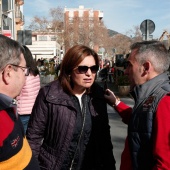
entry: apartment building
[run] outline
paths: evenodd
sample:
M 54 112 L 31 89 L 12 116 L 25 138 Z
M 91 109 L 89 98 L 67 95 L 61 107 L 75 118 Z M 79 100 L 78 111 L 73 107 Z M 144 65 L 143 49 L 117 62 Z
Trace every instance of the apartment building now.
M 91 39 L 91 40 L 87 37 L 93 37 L 94 29 L 98 23 L 99 25 L 103 17 L 103 12 L 99 10 L 95 10 L 92 8 L 84 8 L 84 6 L 79 6 L 79 8 L 64 8 L 64 19 L 65 29 L 66 35 L 70 36 L 66 38 L 65 47 L 66 50 L 75 44 L 75 42 L 84 44 L 89 46 L 94 49 L 97 48 L 98 48 L 98 44 L 95 43 L 92 38 Z
M 24 22 L 24 18 L 23 11 L 24 0 L 0 0 L 0 22 L 1 34 L 5 35 L 15 40 L 17 40 L 17 31 L 23 29 Z

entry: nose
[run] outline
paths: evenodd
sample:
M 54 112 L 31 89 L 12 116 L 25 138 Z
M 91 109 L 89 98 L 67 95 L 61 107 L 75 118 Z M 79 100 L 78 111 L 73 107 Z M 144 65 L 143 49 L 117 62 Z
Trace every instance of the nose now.
M 91 75 L 92 73 L 90 68 L 89 67 L 86 73 L 86 75 Z

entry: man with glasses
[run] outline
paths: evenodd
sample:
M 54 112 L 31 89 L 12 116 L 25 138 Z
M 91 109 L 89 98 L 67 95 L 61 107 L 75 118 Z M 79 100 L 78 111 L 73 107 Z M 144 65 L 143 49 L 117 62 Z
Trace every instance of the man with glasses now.
M 33 156 L 30 147 L 24 134 L 24 130 L 21 122 L 18 116 L 17 111 L 17 107 L 15 98 L 18 96 L 25 82 L 25 76 L 29 76 L 29 69 L 26 65 L 26 62 L 24 58 L 24 50 L 22 46 L 17 42 L 7 37 L 0 35 L 0 170 L 21 170 L 25 169 L 26 170 L 39 169 L 38 163 Z
M 17 67 L 21 69 L 22 69 L 25 74 L 25 76 L 28 76 L 29 74 L 29 67 L 25 67 L 13 64 L 9 64 L 15 67 Z

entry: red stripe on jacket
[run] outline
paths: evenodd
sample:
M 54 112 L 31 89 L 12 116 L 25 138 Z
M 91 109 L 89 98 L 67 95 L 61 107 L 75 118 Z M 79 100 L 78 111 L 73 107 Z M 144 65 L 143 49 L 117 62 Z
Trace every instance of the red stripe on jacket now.
M 14 123 L 10 117 L 7 113 L 7 112 L 3 110 L 1 111 L 0 112 L 0 147 L 4 146 L 3 145 L 3 142 L 8 136 L 12 131 L 14 127 Z M 4 129 L 6 130 L 3 130 Z

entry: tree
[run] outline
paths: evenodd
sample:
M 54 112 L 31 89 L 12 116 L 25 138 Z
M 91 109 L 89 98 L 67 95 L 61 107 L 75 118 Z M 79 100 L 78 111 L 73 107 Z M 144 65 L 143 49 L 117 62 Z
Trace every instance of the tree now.
M 64 36 L 64 32 L 63 34 L 64 27 L 64 23 L 63 8 L 59 7 L 55 8 L 51 8 L 49 11 L 49 17 L 45 17 L 35 16 L 32 18 L 31 23 L 28 28 L 35 32 L 37 32 L 43 34 L 51 34 L 55 35 L 57 43 L 59 43 L 62 47 Z
M 69 16 L 64 15 L 64 9 L 60 7 L 56 7 L 58 8 L 53 8 L 49 10 L 49 17 L 39 17 L 37 16 L 33 17 L 31 24 L 29 25 L 29 29 L 45 34 L 46 33 L 53 33 L 56 35 L 56 39 L 59 44 L 65 46 L 65 51 L 74 45 L 79 44 L 83 44 L 93 48 L 97 45 L 99 47 L 101 46 L 105 48 L 105 49 L 109 49 L 110 43 L 110 38 L 108 34 L 107 28 L 105 27 L 103 21 L 96 17 L 90 18 L 87 12 L 81 17 L 76 16 L 73 18 L 66 18 Z
M 37 31 L 46 33 L 47 32 L 62 32 L 62 31 L 64 28 L 63 22 L 64 24 L 63 8 L 59 7 L 55 8 L 51 8 L 49 11 L 49 17 L 45 17 L 35 16 L 32 18 L 31 23 L 29 26 L 29 28 L 33 31 Z
M 49 29 L 47 29 L 49 25 L 49 22 L 46 17 L 43 17 L 41 18 L 37 16 L 34 16 L 33 19 L 32 19 L 30 24 L 28 28 L 32 30 L 33 31 L 37 31 L 42 33 L 47 31 Z
M 112 42 L 113 48 L 117 49 L 116 50 L 116 53 L 119 54 L 125 54 L 129 53 L 130 46 L 132 41 L 130 40 L 132 39 L 127 36 L 122 34 L 117 34 L 113 37 L 112 38 Z
M 92 18 L 89 17 L 88 13 L 86 13 L 81 17 L 75 16 L 72 18 L 65 18 L 65 37 L 67 37 L 65 40 L 65 44 L 67 49 L 69 48 L 75 44 L 83 44 L 88 46 L 92 48 L 96 45 L 105 47 L 107 43 L 109 40 L 107 29 L 104 25 L 104 23 L 96 17 Z
M 119 34 L 119 33 L 113 36 L 112 39 L 112 44 L 114 49 L 116 49 L 116 53 L 119 54 L 125 54 L 129 53 L 130 47 L 133 43 L 137 42 L 142 41 L 142 37 L 141 30 L 140 32 L 139 26 L 133 26 L 133 28 L 127 31 L 126 34 L 127 35 Z
M 137 42 L 142 41 L 142 34 L 140 30 L 139 26 L 133 26 L 133 28 L 127 31 L 126 35 L 130 37 L 131 37 L 132 41 L 132 43 L 133 43 Z

